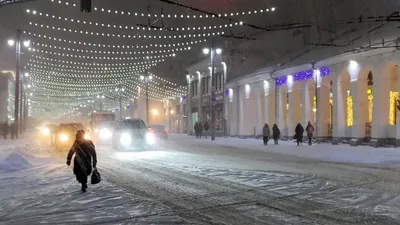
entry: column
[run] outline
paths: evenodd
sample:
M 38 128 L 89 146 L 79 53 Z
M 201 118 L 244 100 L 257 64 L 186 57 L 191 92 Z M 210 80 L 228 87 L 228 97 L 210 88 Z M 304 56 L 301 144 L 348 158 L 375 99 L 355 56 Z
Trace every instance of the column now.
M 179 133 L 182 134 L 183 134 L 183 128 L 184 112 L 183 101 L 182 97 L 179 97 L 180 104 L 180 108 L 179 123 Z
M 143 116 L 141 111 L 143 107 L 142 104 L 143 102 L 141 98 L 141 88 L 142 87 L 138 86 L 138 91 L 137 106 L 137 110 L 136 108 L 137 114 L 137 118 L 142 118 L 142 116 Z
M 319 138 L 326 139 L 328 136 L 328 132 L 329 126 L 328 128 L 329 122 L 329 98 L 330 88 L 326 86 L 322 86 L 317 88 L 317 108 L 316 115 L 317 119 L 316 132 L 316 137 Z
M 398 111 L 397 115 L 396 132 L 396 146 L 400 146 L 400 111 Z M 400 93 L 400 79 L 399 77 L 397 83 L 398 90 Z M 397 61 L 396 65 L 400 66 L 400 61 Z M 400 77 L 400 70 L 398 70 L 398 74 L 396 74 Z
M 187 105 L 186 103 L 187 111 L 187 127 L 188 135 L 192 135 L 193 133 L 193 129 L 194 123 L 193 125 L 192 110 L 192 105 L 191 107 L 192 99 L 192 82 L 190 78 L 188 80 L 188 90 L 186 98 Z
M 304 127 L 306 127 L 309 121 L 313 124 L 314 122 L 314 111 L 313 113 L 314 103 L 315 89 L 308 86 L 306 82 L 302 95 L 302 123 Z
M 345 112 L 347 104 L 346 103 L 344 97 L 345 90 L 342 90 L 343 88 L 339 82 L 339 76 L 335 76 L 334 78 L 333 76 L 333 84 L 332 88 L 333 96 L 333 119 L 332 123 L 333 131 L 333 135 L 334 143 L 339 141 L 345 137 L 346 118 L 346 114 Z
M 365 138 L 366 121 L 368 113 L 367 100 L 367 87 L 366 89 L 367 84 L 367 80 L 364 80 L 360 79 L 355 81 L 351 82 L 351 93 L 353 101 L 353 118 L 352 135 L 352 139 L 357 139 L 359 143 L 364 136 Z
M 274 84 L 270 84 L 269 88 L 268 89 L 264 89 L 264 113 L 265 119 L 264 121 L 269 124 L 270 128 L 272 128 L 273 124 L 276 123 L 277 123 L 277 118 L 275 118 L 276 111 L 278 108 L 278 104 L 277 106 L 276 101 L 275 94 L 276 96 L 275 89 L 276 88 Z
M 239 105 L 237 88 L 235 87 L 236 88 L 232 88 L 230 93 L 228 97 L 226 98 L 228 103 L 227 112 L 227 132 L 228 136 L 234 136 L 238 135 L 238 125 L 240 121 L 238 111 Z
M 202 104 L 203 102 L 201 84 L 202 86 L 202 77 L 199 73 L 198 76 L 197 93 L 198 103 L 197 101 L 198 112 L 198 121 L 201 121 L 199 122 L 204 123 L 203 116 L 203 109 Z
M 256 132 L 255 136 L 262 136 L 262 130 L 264 125 L 262 123 L 262 115 L 261 98 L 261 89 L 260 87 L 256 87 L 254 88 L 255 94 L 255 98 L 256 118 L 255 122 Z
M 278 111 L 277 120 L 277 124 L 281 132 L 281 136 L 288 136 L 287 130 L 286 113 L 287 95 L 287 93 L 285 93 L 279 92 L 277 97 L 278 101 Z
M 238 99 L 238 120 L 238 136 L 242 136 L 245 132 L 244 127 L 244 114 L 245 102 L 245 98 L 243 95 L 244 92 L 243 87 L 238 87 L 238 95 L 237 93 Z
M 372 124 L 372 133 L 371 138 L 378 141 L 376 148 L 380 144 L 387 135 L 386 131 L 389 125 L 389 100 L 390 84 L 388 79 L 382 75 L 379 75 L 380 79 L 375 79 L 372 89 L 373 98 L 372 119 L 373 117 Z M 376 72 L 372 74 L 377 74 Z
M 294 97 L 293 92 L 289 92 L 288 95 L 289 113 L 288 117 L 288 121 L 287 128 L 288 126 L 288 131 L 287 136 L 288 134 L 289 139 L 292 139 L 294 134 L 295 128 L 294 113 Z

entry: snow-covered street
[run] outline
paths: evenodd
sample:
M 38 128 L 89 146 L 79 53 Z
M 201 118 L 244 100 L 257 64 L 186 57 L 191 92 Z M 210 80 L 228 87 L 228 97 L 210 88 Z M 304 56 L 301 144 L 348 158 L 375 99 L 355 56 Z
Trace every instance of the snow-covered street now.
M 260 140 L 218 139 L 213 143 L 209 140 L 197 140 L 192 137 L 171 135 L 167 141 L 160 142 L 155 148 L 144 151 L 130 152 L 116 152 L 109 146 L 97 146 L 98 168 L 104 181 L 97 185 L 90 185 L 87 193 L 81 193 L 71 169 L 65 164 L 66 153 L 56 153 L 53 149 L 37 146 L 27 139 L 12 144 L 1 140 L 0 171 L 0 224 L 216 224 L 400 224 L 400 179 L 397 161 L 400 154 L 393 149 L 375 149 L 364 147 L 358 149 L 342 146 L 321 145 L 296 147 L 290 143 L 283 143 L 279 146 L 262 146 Z

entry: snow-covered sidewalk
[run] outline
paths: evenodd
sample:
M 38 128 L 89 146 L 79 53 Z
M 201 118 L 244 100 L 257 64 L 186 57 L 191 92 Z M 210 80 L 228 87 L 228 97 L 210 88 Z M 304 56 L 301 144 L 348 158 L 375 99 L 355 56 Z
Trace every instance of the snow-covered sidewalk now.
M 52 150 L 45 150 L 33 145 L 29 146 L 22 140 L 11 145 L 4 142 L 0 149 L 0 224 L 139 224 L 152 224 L 156 223 L 171 224 L 185 224 L 184 220 L 172 214 L 170 208 L 145 197 L 131 194 L 103 180 L 100 184 L 90 185 L 87 193 L 80 192 L 80 186 L 72 173 L 72 169 L 67 167 L 64 160 L 54 158 Z
M 243 139 L 228 137 L 227 138 L 217 137 L 215 141 L 212 142 L 210 138 L 196 139 L 195 137 L 184 135 L 170 135 L 171 140 L 182 141 L 189 141 L 190 143 L 218 147 L 218 146 L 231 147 L 252 150 L 262 151 L 287 155 L 305 158 L 309 158 L 327 161 L 336 162 L 354 163 L 373 164 L 394 167 L 400 167 L 400 148 L 375 148 L 367 146 L 349 147 L 351 146 L 344 144 L 338 145 L 334 145 L 327 143 L 315 144 L 308 146 L 306 142 L 301 146 L 297 147 L 293 141 L 280 141 L 278 146 L 273 144 L 273 140 L 269 142 L 269 146 L 264 146 L 261 139 Z

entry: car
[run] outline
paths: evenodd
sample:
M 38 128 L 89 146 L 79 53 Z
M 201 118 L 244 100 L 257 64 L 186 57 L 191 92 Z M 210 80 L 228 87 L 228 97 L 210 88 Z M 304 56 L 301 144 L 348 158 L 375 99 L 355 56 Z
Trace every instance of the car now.
M 148 131 L 145 122 L 141 119 L 128 119 L 126 120 L 118 121 L 115 126 L 112 142 L 114 149 L 121 151 L 138 150 L 144 150 L 149 148 L 155 144 L 155 138 L 153 133 Z
M 61 151 L 65 149 L 70 149 L 76 138 L 76 132 L 80 130 L 84 130 L 84 126 L 82 124 L 78 123 L 67 123 L 65 124 L 60 124 L 59 128 L 56 134 L 55 142 L 55 146 L 57 151 Z M 86 133 L 85 138 L 89 139 L 89 137 Z
M 111 144 L 115 125 L 115 121 L 102 121 L 101 123 L 100 121 L 94 131 L 92 131 L 93 135 L 92 136 L 93 141 L 97 144 Z
M 165 127 L 164 125 L 150 125 L 148 128 L 148 130 L 154 134 L 156 138 L 161 139 L 166 139 L 164 140 L 168 139 L 168 131 Z
M 56 132 L 58 128 L 58 125 L 54 124 L 46 124 L 44 127 L 40 128 L 40 136 L 38 137 L 39 139 L 39 143 L 45 145 L 50 145 L 54 144 L 55 136 Z

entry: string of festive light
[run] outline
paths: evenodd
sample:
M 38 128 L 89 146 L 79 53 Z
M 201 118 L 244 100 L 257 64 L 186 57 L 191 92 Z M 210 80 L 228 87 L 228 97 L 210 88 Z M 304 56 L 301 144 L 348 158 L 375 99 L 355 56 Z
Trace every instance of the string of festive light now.
M 183 27 L 178 27 L 174 28 L 170 27 L 155 27 L 140 25 L 132 26 L 113 24 L 107 24 L 90 21 L 75 19 L 66 17 L 58 16 L 46 13 L 41 12 L 33 9 L 27 9 L 26 12 L 31 15 L 38 16 L 42 16 L 48 18 L 59 19 L 57 20 L 65 21 L 76 24 L 85 24 L 103 28 L 112 28 L 124 30 L 132 30 L 155 31 L 195 31 L 214 30 L 219 29 L 230 28 L 243 25 L 243 21 L 220 25 L 209 25 L 203 26 Z
M 62 32 L 66 32 L 79 34 L 93 36 L 111 37 L 115 38 L 128 39 L 182 39 L 200 37 L 208 37 L 215 36 L 224 35 L 224 31 L 219 32 L 205 33 L 204 32 L 195 34 L 195 33 L 179 35 L 140 35 L 121 34 L 107 33 L 102 33 L 90 31 L 65 28 L 52 26 L 30 22 L 28 24 L 32 26 L 38 27 L 55 30 Z
M 60 50 L 76 52 L 87 53 L 99 54 L 114 55 L 125 55 L 150 54 L 157 54 L 173 52 L 177 52 L 187 50 L 191 50 L 191 46 L 178 48 L 173 48 L 165 50 L 158 50 L 152 51 L 154 50 L 148 51 L 103 51 L 99 50 L 99 51 L 91 49 L 92 50 L 86 49 L 78 49 L 74 48 L 64 47 L 53 45 L 44 44 L 42 43 L 32 42 L 32 45 L 40 46 L 41 47 Z
M 271 7 L 263 9 L 258 9 L 246 11 L 239 12 L 221 13 L 217 15 L 199 14 L 191 14 L 193 15 L 187 14 L 159 14 L 143 13 L 126 11 L 120 10 L 110 9 L 101 8 L 94 6 L 94 10 L 100 12 L 111 14 L 131 16 L 139 17 L 158 18 L 164 18 L 187 19 L 203 19 L 212 18 L 231 17 L 249 15 L 254 15 L 272 12 L 275 12 L 277 8 L 275 7 Z M 76 7 L 76 4 L 71 4 L 67 1 L 55 0 L 51 0 L 51 2 L 56 3 L 62 4 L 68 6 Z
M 157 96 L 160 96 L 171 93 L 178 95 L 182 95 L 186 92 L 185 87 L 182 87 L 182 90 L 165 86 L 162 88 L 155 86 L 151 85 L 149 85 L 149 89 L 152 90 L 157 91 Z M 89 84 L 84 85 L 84 87 L 79 86 L 80 82 L 80 81 L 75 82 L 69 81 L 68 80 L 68 84 L 63 84 L 61 85 L 61 89 L 65 89 L 65 86 L 70 87 L 72 87 L 68 90 L 76 90 L 74 91 L 87 88 L 86 89 L 90 87 L 91 88 L 95 87 L 95 90 L 97 90 L 96 87 L 100 88 L 104 85 L 98 84 L 100 83 L 94 84 Z M 64 79 L 57 78 L 53 76 L 48 76 L 48 79 L 52 79 L 56 81 L 50 82 L 45 82 L 44 83 L 43 78 L 37 79 L 36 76 L 39 76 L 34 72 L 36 71 L 32 71 L 33 79 L 33 81 L 36 81 L 40 83 L 38 84 L 46 84 L 51 86 L 49 87 L 53 87 L 59 85 Z M 117 80 L 124 82 L 133 81 L 136 85 L 144 87 L 144 86 L 139 80 L 140 78 L 135 77 L 131 77 L 131 74 L 126 74 L 126 76 L 125 77 L 121 77 Z M 107 83 L 108 84 L 105 86 L 114 85 L 116 84 L 110 84 L 104 80 L 103 83 Z M 66 77 L 70 77 L 66 74 L 61 74 Z M 136 82 L 131 78 L 138 80 Z M 165 90 L 168 89 L 170 90 Z
M 142 59 L 146 60 L 153 59 L 157 59 L 171 57 L 175 57 L 176 55 L 176 53 L 161 55 L 151 55 L 140 57 L 110 57 L 102 56 L 104 57 L 98 56 L 78 55 L 49 51 L 39 49 L 35 48 L 31 48 L 31 51 L 36 52 L 58 56 L 68 57 L 73 58 L 85 59 L 108 60 L 135 60 Z
M 109 48 L 118 49 L 122 48 L 123 50 L 124 48 L 131 49 L 129 48 L 136 49 L 134 48 L 139 49 L 162 48 L 167 48 L 185 46 L 191 46 L 198 43 L 206 42 L 208 40 L 204 39 L 197 39 L 190 41 L 174 43 L 164 44 L 160 44 L 154 43 L 156 44 L 142 45 L 127 45 L 103 44 L 95 43 L 80 41 L 72 40 L 68 40 L 57 37 L 52 37 L 47 35 L 34 33 L 29 31 L 24 30 L 23 33 L 32 37 L 35 37 L 47 40 L 50 40 L 64 43 L 94 47 Z

